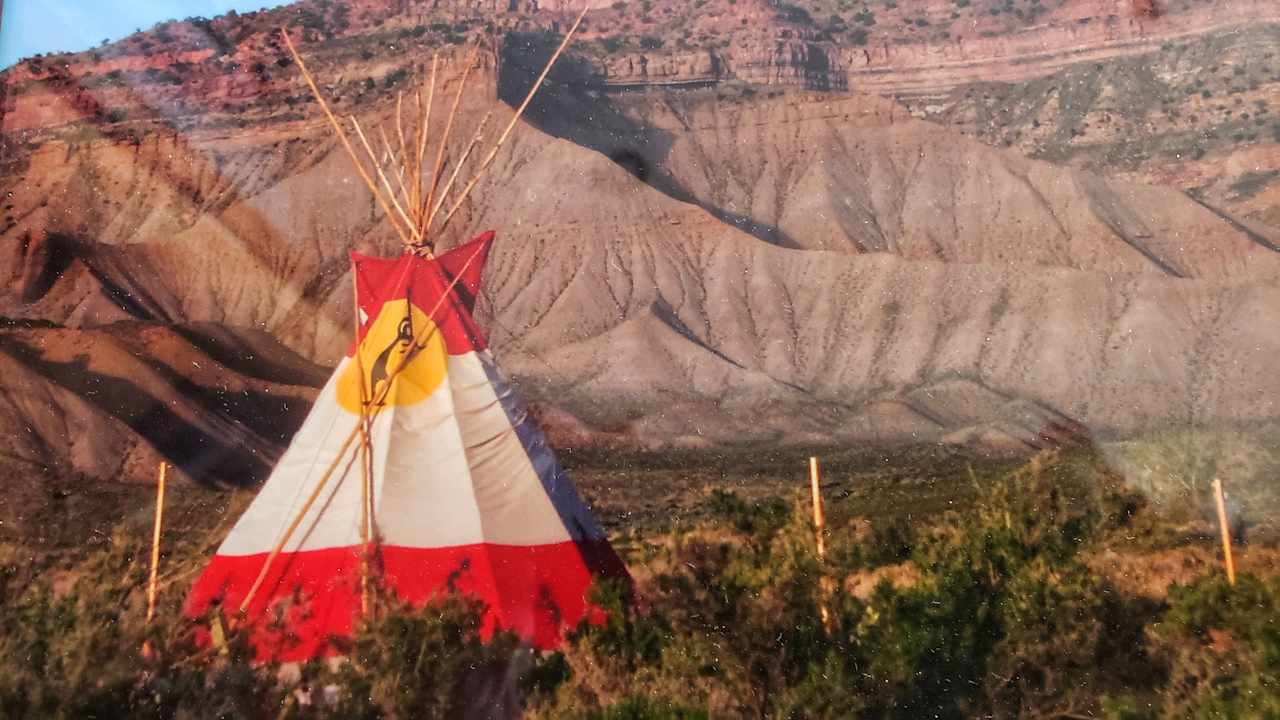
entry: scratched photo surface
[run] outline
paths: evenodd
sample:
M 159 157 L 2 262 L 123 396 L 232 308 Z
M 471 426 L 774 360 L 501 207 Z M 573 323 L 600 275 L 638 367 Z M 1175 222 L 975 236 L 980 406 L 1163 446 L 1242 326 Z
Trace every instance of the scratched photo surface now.
M 9 0 L 0 9 L 0 502 L 0 717 L 1060 718 L 1273 717 L 1280 714 L 1280 26 L 1280 4 L 1266 0 L 153 0 Z

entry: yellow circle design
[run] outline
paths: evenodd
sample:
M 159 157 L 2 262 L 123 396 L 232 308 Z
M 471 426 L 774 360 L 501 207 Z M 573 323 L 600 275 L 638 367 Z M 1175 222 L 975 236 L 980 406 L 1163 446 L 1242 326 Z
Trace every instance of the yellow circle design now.
M 447 349 L 441 334 L 426 314 L 406 299 L 385 302 L 357 349 L 355 358 L 347 364 L 338 381 L 337 396 L 339 404 L 353 414 L 360 414 L 362 397 L 373 398 L 372 412 L 386 405 L 411 405 L 422 401 L 439 387 L 446 374 Z M 416 342 L 420 348 L 410 356 L 410 350 Z M 408 355 L 408 366 L 400 368 Z

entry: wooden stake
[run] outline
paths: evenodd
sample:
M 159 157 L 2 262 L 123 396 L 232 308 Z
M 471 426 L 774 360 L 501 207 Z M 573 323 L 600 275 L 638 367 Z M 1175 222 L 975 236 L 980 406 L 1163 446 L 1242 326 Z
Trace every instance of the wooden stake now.
M 163 515 L 167 469 L 167 462 L 161 461 L 159 465 L 159 471 L 153 533 L 153 541 L 147 595 L 147 605 L 146 622 L 148 626 L 154 617 L 156 607 L 158 571 L 163 523 Z
M 144 624 L 149 627 L 155 615 L 158 586 L 158 572 L 161 538 L 163 523 L 163 511 L 167 470 L 167 462 L 161 461 L 159 465 L 159 475 L 157 485 L 157 493 L 153 533 L 153 540 L 147 589 L 147 607 Z M 148 639 L 144 640 L 141 650 L 142 657 L 147 660 L 153 660 L 153 652 Z
M 362 560 L 364 576 L 363 583 L 362 610 L 367 617 L 371 617 L 374 610 L 372 595 L 372 578 L 374 571 L 372 565 L 374 550 L 378 541 L 374 501 L 373 464 L 372 446 L 370 441 L 372 424 L 367 412 L 364 421 L 364 442 L 366 446 L 363 459 L 363 476 L 365 480 L 364 502 L 365 530 L 364 546 L 362 554 Z
M 825 565 L 826 550 L 824 533 L 825 529 L 825 523 L 820 486 L 820 475 L 818 458 L 811 456 L 809 462 L 810 478 L 817 554 L 820 562 Z M 832 620 L 827 603 L 827 596 L 830 592 L 830 585 L 825 575 L 819 580 L 820 592 L 820 603 L 819 607 L 821 620 L 824 628 L 829 634 L 832 630 Z
M 820 475 L 818 457 L 810 457 L 809 462 L 812 498 L 816 538 L 817 553 L 820 560 L 825 560 L 824 518 L 822 504 L 822 498 L 820 488 Z
M 1224 561 L 1229 584 L 1235 586 L 1235 573 L 1232 550 L 1231 538 L 1225 502 L 1225 495 L 1220 478 L 1214 478 L 1213 483 L 1218 518 L 1220 526 L 1224 556 Z
M 218 650 L 219 654 L 225 657 L 229 657 L 229 650 L 226 640 L 226 629 L 224 625 L 221 610 L 217 610 L 214 614 L 211 624 L 210 629 L 211 638 L 213 646 Z

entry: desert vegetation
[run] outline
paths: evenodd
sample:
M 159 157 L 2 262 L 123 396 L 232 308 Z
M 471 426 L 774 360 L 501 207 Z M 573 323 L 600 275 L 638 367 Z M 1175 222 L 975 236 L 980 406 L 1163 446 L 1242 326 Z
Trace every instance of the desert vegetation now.
M 246 636 L 232 631 L 221 649 L 197 641 L 204 624 L 180 619 L 182 584 L 201 563 L 208 540 L 187 537 L 167 555 L 163 608 L 149 629 L 141 620 L 146 535 L 125 529 L 70 568 L 30 583 L 22 572 L 24 555 L 11 549 L 0 611 L 6 631 L 0 642 L 0 713 L 8 717 L 339 717 L 402 718 L 456 717 L 479 706 L 536 718 L 869 717 L 1274 717 L 1280 708 L 1280 576 L 1247 564 L 1233 588 L 1213 565 L 1175 579 L 1160 592 L 1139 592 L 1101 568 L 1100 559 L 1119 546 L 1147 554 L 1177 552 L 1196 542 L 1169 532 L 1171 522 L 1089 450 L 1045 453 L 1009 470 L 972 472 L 970 500 L 925 522 L 898 515 L 860 516 L 855 502 L 831 502 L 825 563 L 816 556 L 808 505 L 801 496 L 748 498 L 720 488 L 705 494 L 698 520 L 618 536 L 635 579 L 634 593 L 617 586 L 598 586 L 594 601 L 608 611 L 608 621 L 575 629 L 556 653 L 532 653 L 503 632 L 482 640 L 481 608 L 465 598 L 445 597 L 427 608 L 398 607 L 393 598 L 380 598 L 379 612 L 346 647 L 348 660 L 287 669 L 253 666 Z

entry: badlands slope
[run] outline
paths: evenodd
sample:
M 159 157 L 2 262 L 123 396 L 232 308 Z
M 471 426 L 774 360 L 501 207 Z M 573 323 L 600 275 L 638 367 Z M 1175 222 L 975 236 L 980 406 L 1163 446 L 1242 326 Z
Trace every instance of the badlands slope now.
M 522 124 L 441 242 L 447 246 L 491 227 L 499 232 L 478 313 L 500 361 L 531 400 L 584 438 L 595 432 L 643 446 L 832 441 L 954 441 L 1007 449 L 1036 447 L 1085 432 L 1122 437 L 1158 427 L 1274 420 L 1280 380 L 1268 369 L 1280 345 L 1280 329 L 1263 321 L 1280 310 L 1278 238 L 1207 209 L 1178 190 L 1118 182 L 1017 156 L 910 117 L 890 101 L 850 94 L 697 92 L 583 99 L 562 88 L 548 95 L 536 127 Z M 312 105 L 308 111 L 267 125 L 150 133 L 135 143 L 103 135 L 49 140 L 9 167 L 0 272 L 3 315 L 21 320 L 3 333 L 5 408 L 0 418 L 13 455 L 94 478 L 144 479 L 158 453 L 200 480 L 243 484 L 258 476 L 300 418 L 298 405 L 324 376 L 311 363 L 332 365 L 350 338 L 348 251 L 396 253 L 396 244 Z M 464 101 L 460 127 L 473 128 L 484 112 L 511 113 L 493 97 L 498 80 L 486 64 Z M 389 121 L 395 95 L 384 93 L 357 109 L 365 127 Z M 191 323 L 222 341 L 191 344 Z M 289 412 L 265 400 L 288 395 Z

